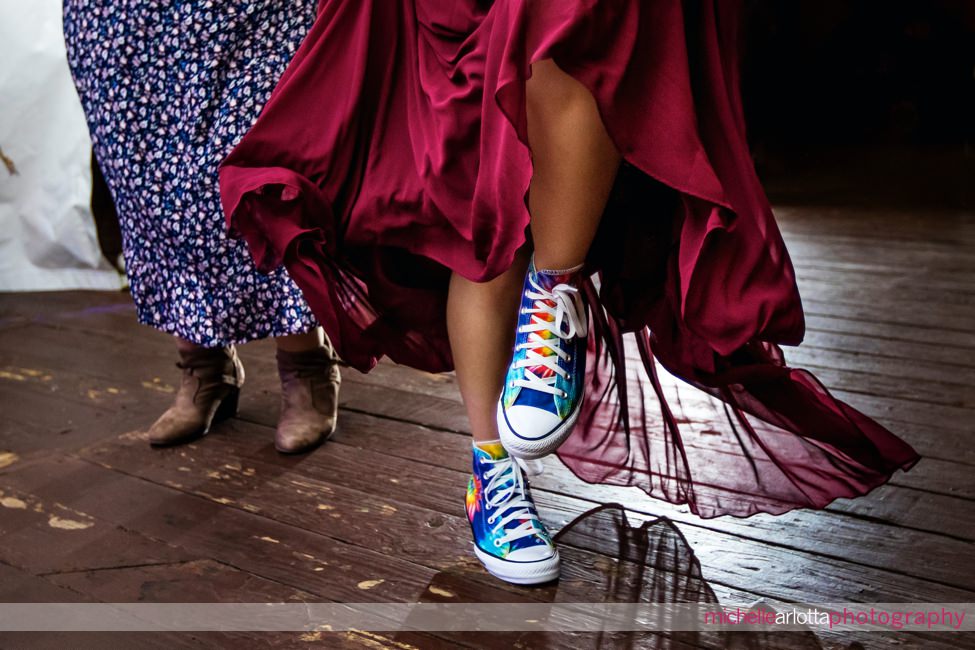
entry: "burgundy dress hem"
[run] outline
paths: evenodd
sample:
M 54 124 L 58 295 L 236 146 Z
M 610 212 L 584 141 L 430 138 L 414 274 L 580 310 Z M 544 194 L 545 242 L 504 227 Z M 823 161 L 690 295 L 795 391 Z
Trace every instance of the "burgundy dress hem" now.
M 532 172 L 525 113 L 526 84 L 533 62 L 549 58 L 591 90 L 608 131 L 625 158 L 587 261 L 596 279 L 585 288 L 592 320 L 587 373 L 589 388 L 577 428 L 558 453 L 562 461 L 584 482 L 638 486 L 652 496 L 685 505 L 701 517 L 781 513 L 800 507 L 822 508 L 837 498 L 862 495 L 919 460 L 913 449 L 877 423 L 835 398 L 808 372 L 787 367 L 779 344 L 799 344 L 805 325 L 794 270 L 749 157 L 737 85 L 737 8 L 733 2 L 497 0 L 493 3 L 420 0 L 324 1 L 318 19 L 254 128 L 225 162 L 220 174 L 229 226 L 245 239 L 263 269 L 283 262 L 346 362 L 368 371 L 381 356 L 428 371 L 449 370 L 452 365 L 444 318 L 450 272 L 485 281 L 505 271 L 524 242 L 529 218 L 525 200 Z

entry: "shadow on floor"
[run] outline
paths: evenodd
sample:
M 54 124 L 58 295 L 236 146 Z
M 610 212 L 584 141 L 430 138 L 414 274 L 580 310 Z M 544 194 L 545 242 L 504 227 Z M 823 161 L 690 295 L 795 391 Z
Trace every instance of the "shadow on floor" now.
M 631 525 L 621 504 L 608 504 L 590 510 L 564 526 L 555 537 L 563 560 L 562 578 L 556 583 L 532 589 L 509 586 L 509 590 L 487 596 L 485 602 L 508 602 L 513 608 L 522 603 L 699 603 L 721 607 L 717 596 L 702 575 L 700 563 L 686 539 L 674 523 L 665 517 L 647 521 L 637 527 Z M 444 634 L 453 642 L 479 648 L 603 648 L 668 650 L 672 649 L 713 648 L 780 650 L 821 650 L 823 646 L 812 632 L 757 633 L 753 632 L 605 632 L 471 632 Z M 453 594 L 453 585 L 471 578 L 464 570 L 447 570 L 436 575 L 427 590 L 433 602 L 450 602 L 449 597 L 438 601 L 436 594 Z M 662 630 L 670 627 L 665 612 L 656 623 Z

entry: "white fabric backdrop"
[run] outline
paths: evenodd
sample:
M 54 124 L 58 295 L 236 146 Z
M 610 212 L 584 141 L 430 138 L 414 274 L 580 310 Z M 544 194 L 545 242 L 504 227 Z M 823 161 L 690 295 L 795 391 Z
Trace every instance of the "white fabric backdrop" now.
M 90 143 L 84 118 L 67 66 L 61 22 L 61 0 L 0 0 L 0 147 L 19 172 L 14 176 L 0 163 L 0 291 L 82 288 L 91 289 L 120 289 L 122 280 L 100 253 L 94 223 L 89 208 L 91 187 L 90 168 Z

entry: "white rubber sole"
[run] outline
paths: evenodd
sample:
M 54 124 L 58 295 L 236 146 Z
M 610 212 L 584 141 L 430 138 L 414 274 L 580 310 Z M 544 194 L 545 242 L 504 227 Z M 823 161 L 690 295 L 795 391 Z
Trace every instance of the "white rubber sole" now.
M 551 558 L 530 562 L 517 562 L 500 559 L 483 551 L 475 543 L 474 550 L 477 557 L 489 573 L 502 580 L 510 583 L 525 585 L 543 584 L 557 579 L 560 574 L 560 559 L 557 549 Z
M 511 456 L 525 460 L 539 459 L 556 451 L 570 435 L 581 411 L 582 399 L 565 421 L 549 434 L 536 439 L 527 439 L 516 434 L 511 430 L 504 415 L 500 399 L 497 405 L 497 422 L 500 441 Z

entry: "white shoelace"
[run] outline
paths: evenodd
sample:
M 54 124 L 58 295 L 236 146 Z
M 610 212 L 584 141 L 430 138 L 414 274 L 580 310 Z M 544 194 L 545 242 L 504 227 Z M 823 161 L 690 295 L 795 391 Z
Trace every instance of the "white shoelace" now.
M 523 475 L 517 468 L 511 456 L 499 459 L 484 458 L 482 462 L 493 466 L 484 473 L 484 477 L 488 482 L 484 489 L 485 509 L 496 511 L 487 518 L 487 523 L 493 526 L 493 531 L 497 533 L 513 520 L 524 519 L 519 525 L 507 531 L 505 535 L 495 540 L 495 544 L 499 546 L 537 533 L 541 526 L 536 527 L 534 523 L 539 518 L 531 509 L 531 503 L 527 497 Z M 504 485 L 510 478 L 510 485 Z
M 546 290 L 529 277 L 531 288 L 527 290 L 525 295 L 534 302 L 534 307 L 522 309 L 522 314 L 531 314 L 531 322 L 518 328 L 519 333 L 529 333 L 527 341 L 516 346 L 515 351 L 527 350 L 526 357 L 515 364 L 516 369 L 523 369 L 523 378 L 512 381 L 512 387 L 518 386 L 563 397 L 567 396 L 565 392 L 556 387 L 557 376 L 570 378 L 566 370 L 559 366 L 559 360 L 571 361 L 571 357 L 562 347 L 561 342 L 588 335 L 588 325 L 583 300 L 578 288 L 564 283 L 556 285 L 550 292 Z M 552 374 L 543 378 L 532 371 L 532 367 L 551 370 Z M 554 333 L 554 338 L 544 338 L 542 332 Z M 550 350 L 553 354 L 543 354 L 544 349 Z M 552 316 L 553 320 L 548 320 L 542 316 Z

